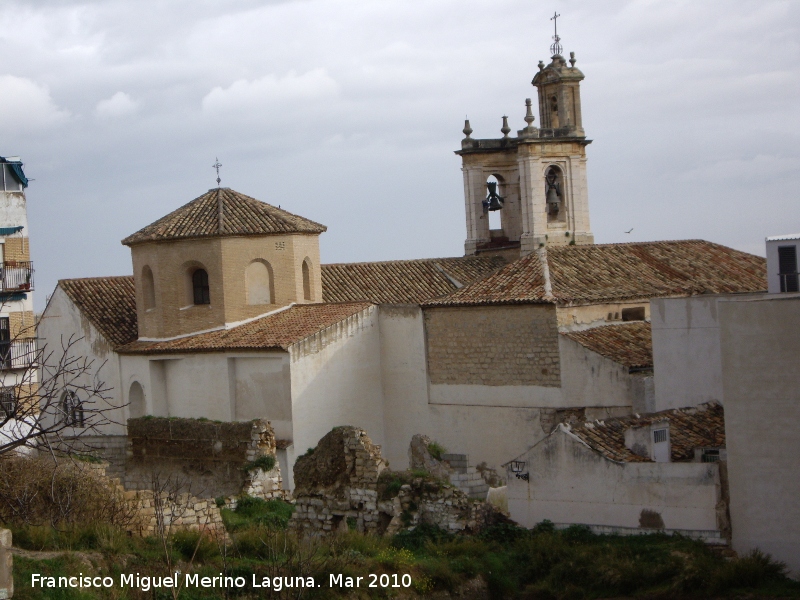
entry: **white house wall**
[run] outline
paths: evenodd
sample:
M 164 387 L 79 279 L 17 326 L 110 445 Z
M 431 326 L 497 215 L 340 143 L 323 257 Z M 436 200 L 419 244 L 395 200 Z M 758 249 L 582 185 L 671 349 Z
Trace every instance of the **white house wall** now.
M 709 296 L 669 299 L 652 299 L 651 304 L 651 323 L 654 369 L 656 411 L 692 406 L 711 401 L 723 402 L 721 371 L 721 360 L 717 303 L 719 296 Z
M 722 374 L 725 398 L 725 421 L 729 476 L 732 541 L 735 551 L 744 552 L 757 548 L 788 564 L 795 577 L 800 577 L 800 480 L 798 476 L 798 458 L 800 454 L 800 436 L 796 433 L 800 418 L 800 294 L 764 296 L 760 299 L 723 299 L 718 303 L 722 346 Z
M 561 358 L 562 406 L 571 407 L 598 407 L 633 410 L 645 412 L 644 386 L 635 377 L 630 374 L 627 367 L 589 350 L 580 344 L 561 334 L 559 342 L 559 349 Z
M 37 327 L 37 332 L 45 359 L 45 365 L 40 376 L 47 389 L 48 373 L 51 373 L 64 353 L 63 348 L 72 338 L 73 344 L 68 352 L 71 357 L 83 359 L 85 356 L 91 367 L 74 383 L 91 387 L 95 378 L 103 382 L 108 389 L 107 396 L 109 400 L 108 409 L 103 415 L 110 421 L 97 432 L 112 435 L 121 435 L 125 433 L 124 424 L 127 418 L 127 408 L 121 406 L 125 403 L 120 387 L 120 375 L 118 358 L 111 345 L 105 338 L 82 314 L 61 288 L 57 287 L 52 296 Z M 122 407 L 115 410 L 112 406 Z M 60 393 L 56 401 L 60 400 Z
M 181 355 L 121 355 L 122 375 L 125 402 L 132 383 L 137 382 L 143 387 L 147 414 L 166 417 L 201 418 L 224 421 L 241 421 L 264 417 L 272 421 L 278 438 L 291 436 L 291 417 L 288 374 L 288 353 L 279 351 L 263 352 L 200 353 Z
M 572 436 L 559 429 L 520 458 L 526 462 L 525 470 L 529 473 L 529 482 L 510 476 L 507 489 L 510 517 L 527 528 L 547 519 L 555 523 L 581 524 L 633 528 L 639 527 L 642 510 L 653 511 L 660 515 L 666 529 L 717 530 L 717 503 L 720 498 L 718 465 L 713 463 L 618 463 L 610 461 L 588 448 Z
M 364 428 L 375 443 L 384 444 L 386 439 L 384 430 L 380 335 L 377 307 L 371 307 L 290 347 L 291 361 L 291 386 L 294 452 L 300 454 L 317 445 L 318 441 L 335 426 L 350 425 Z
M 540 409 L 536 399 L 558 393 L 558 388 L 541 388 L 545 394 L 526 397 L 513 386 L 476 386 L 446 385 L 432 386 L 429 394 L 423 312 L 419 306 L 384 306 L 380 306 L 381 350 L 383 373 L 384 409 L 387 437 L 383 452 L 394 469 L 408 468 L 408 448 L 413 435 L 419 433 L 427 435 L 447 448 L 450 452 L 468 454 L 473 465 L 486 461 L 489 467 L 497 468 L 510 457 L 533 445 L 544 435 L 540 421 Z M 522 406 L 504 404 L 512 394 Z

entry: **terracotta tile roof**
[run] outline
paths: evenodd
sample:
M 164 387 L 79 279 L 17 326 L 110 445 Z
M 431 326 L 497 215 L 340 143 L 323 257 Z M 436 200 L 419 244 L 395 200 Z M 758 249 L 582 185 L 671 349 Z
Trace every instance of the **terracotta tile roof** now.
M 60 280 L 58 285 L 104 337 L 116 348 L 138 338 L 134 280 L 132 276 L 118 276 Z
M 322 265 L 323 300 L 327 302 L 340 302 L 365 300 L 380 304 L 415 304 L 451 293 L 458 288 L 453 279 L 463 286 L 490 274 L 507 264 L 505 259 L 498 257 L 471 257 L 465 257 Z
M 713 402 L 689 408 L 676 409 L 647 414 L 588 422 L 577 425 L 566 425 L 561 428 L 576 436 L 594 450 L 611 460 L 619 462 L 652 462 L 647 458 L 635 454 L 625 446 L 624 434 L 628 428 L 648 426 L 659 421 L 668 420 L 670 425 L 671 461 L 691 461 L 694 456 L 694 449 L 703 447 L 720 448 L 726 447 L 723 406 Z
M 327 227 L 227 188 L 215 188 L 122 240 L 122 244 L 129 245 L 151 241 L 222 236 L 242 236 L 296 233 L 318 234 L 325 231 Z
M 580 344 L 590 350 L 630 368 L 645 368 L 653 366 L 651 326 L 648 322 L 639 321 L 595 327 L 580 331 L 561 333 L 566 337 Z
M 431 305 L 467 305 L 524 303 L 553 301 L 563 304 L 577 304 L 715 293 L 757 292 L 766 290 L 766 259 L 702 240 L 681 240 L 656 242 L 550 247 L 546 253 L 552 298 L 546 295 L 544 271 L 539 253 L 534 253 L 511 264 L 481 281 L 458 290 L 446 297 L 425 303 Z
M 214 331 L 166 341 L 134 341 L 119 349 L 119 353 L 132 354 L 151 354 L 237 350 L 289 349 L 288 347 L 371 306 L 368 302 L 353 303 L 307 304 L 293 306 L 285 310 L 228 329 Z

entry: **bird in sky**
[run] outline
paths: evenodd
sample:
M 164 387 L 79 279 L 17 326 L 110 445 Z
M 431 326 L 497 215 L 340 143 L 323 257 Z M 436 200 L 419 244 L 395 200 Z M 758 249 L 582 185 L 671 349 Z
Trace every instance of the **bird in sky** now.
M 626 234 L 630 234 L 633 230 L 633 228 L 629 229 L 631 230 L 625 231 Z

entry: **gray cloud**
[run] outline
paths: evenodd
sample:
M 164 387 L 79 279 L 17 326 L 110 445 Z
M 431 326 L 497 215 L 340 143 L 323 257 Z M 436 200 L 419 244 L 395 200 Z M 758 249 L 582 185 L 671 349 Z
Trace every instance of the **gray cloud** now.
M 548 57 L 553 6 L 519 0 L 402 2 L 398 0 L 214 1 L 61 1 L 2 3 L 0 16 L 7 25 L 0 36 L 0 48 L 7 59 L 0 68 L 0 154 L 22 156 L 33 182 L 28 191 L 33 256 L 37 269 L 37 307 L 59 278 L 130 272 L 130 257 L 118 240 L 214 186 L 213 158 L 222 161 L 223 184 L 327 224 L 321 247 L 326 262 L 461 254 L 464 235 L 462 184 L 457 150 L 465 114 L 479 137 L 498 137 L 503 113 L 519 130 L 537 61 Z M 563 0 L 557 5 L 565 51 L 574 51 L 587 78 L 583 85 L 584 125 L 593 143 L 589 148 L 589 179 L 593 229 L 599 242 L 699 237 L 763 254 L 763 236 L 800 229 L 800 163 L 798 98 L 800 94 L 800 5 L 792 1 Z

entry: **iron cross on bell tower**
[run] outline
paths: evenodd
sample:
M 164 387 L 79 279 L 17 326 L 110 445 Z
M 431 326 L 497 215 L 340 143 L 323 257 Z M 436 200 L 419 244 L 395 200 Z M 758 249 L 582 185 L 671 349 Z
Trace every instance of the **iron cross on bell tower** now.
M 554 21 L 554 34 L 553 38 L 554 42 L 550 47 L 551 55 L 560 55 L 563 49 L 560 43 L 560 38 L 557 32 L 557 20 L 561 15 L 554 11 L 554 16 L 549 19 Z
M 220 186 L 221 180 L 219 174 L 219 170 L 222 165 L 219 161 L 218 158 L 215 158 L 215 164 L 211 166 L 213 167 L 211 168 L 215 168 L 217 176 L 216 180 L 218 188 Z

